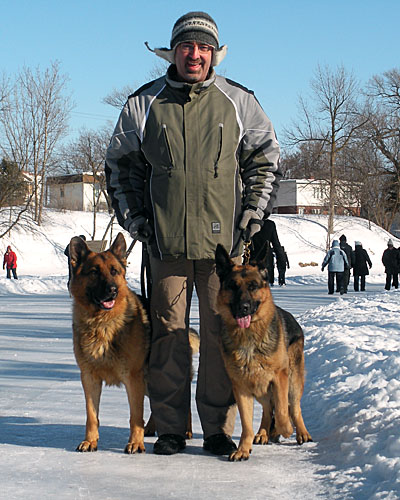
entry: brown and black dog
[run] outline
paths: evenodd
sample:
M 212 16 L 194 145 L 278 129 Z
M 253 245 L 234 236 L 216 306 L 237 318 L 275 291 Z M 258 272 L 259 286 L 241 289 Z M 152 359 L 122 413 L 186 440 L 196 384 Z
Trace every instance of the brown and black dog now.
M 125 277 L 126 263 L 126 243 L 122 233 L 119 233 L 109 250 L 100 253 L 92 252 L 81 238 L 77 237 L 72 238 L 70 244 L 70 263 L 72 274 L 70 289 L 73 300 L 73 341 L 75 358 L 80 369 L 86 404 L 86 432 L 84 440 L 78 445 L 77 450 L 82 452 L 96 451 L 99 437 L 99 407 L 103 381 L 108 385 L 124 385 L 126 389 L 130 408 L 130 430 L 129 441 L 125 448 L 126 453 L 144 452 L 144 426 L 143 415 L 145 388 L 145 372 L 150 342 L 150 327 L 145 310 L 138 296 L 128 288 Z
M 229 457 L 230 461 L 248 460 L 253 444 L 264 444 L 280 436 L 289 437 L 293 431 L 291 420 L 296 429 L 296 438 L 299 445 L 312 440 L 303 421 L 300 403 L 304 387 L 304 338 L 302 329 L 292 315 L 274 304 L 268 282 L 267 271 L 264 264 L 235 265 L 224 248 L 218 244 L 216 251 L 216 269 L 221 285 L 218 297 L 218 310 L 223 320 L 222 343 L 223 356 L 227 371 L 231 379 L 234 393 L 241 417 L 242 431 L 239 446 Z M 255 437 L 253 429 L 253 404 L 254 398 L 263 406 L 263 414 L 260 427 Z

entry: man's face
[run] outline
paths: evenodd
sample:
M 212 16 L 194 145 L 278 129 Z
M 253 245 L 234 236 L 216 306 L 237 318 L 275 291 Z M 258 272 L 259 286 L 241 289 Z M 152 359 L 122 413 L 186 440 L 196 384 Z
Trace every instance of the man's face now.
M 191 42 L 183 42 L 176 47 L 175 54 L 175 62 L 178 74 L 181 79 L 189 83 L 195 83 L 205 81 L 209 71 L 213 55 L 213 48 L 209 45 L 203 43 Z

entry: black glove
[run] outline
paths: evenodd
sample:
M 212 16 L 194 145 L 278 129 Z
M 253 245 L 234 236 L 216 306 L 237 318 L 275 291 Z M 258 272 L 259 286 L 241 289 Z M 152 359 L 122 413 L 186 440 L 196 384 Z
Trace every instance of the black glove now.
M 145 217 L 140 215 L 140 216 L 135 217 L 129 226 L 129 232 L 133 239 L 139 240 L 140 242 L 148 244 L 153 235 L 153 230 L 148 221 Z

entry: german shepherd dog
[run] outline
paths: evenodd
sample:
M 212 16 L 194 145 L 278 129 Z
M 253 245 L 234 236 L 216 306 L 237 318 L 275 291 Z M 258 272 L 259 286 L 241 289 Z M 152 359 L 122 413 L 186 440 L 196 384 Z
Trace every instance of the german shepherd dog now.
M 122 233 L 119 233 L 109 250 L 100 253 L 92 252 L 81 238 L 77 237 L 72 238 L 70 244 L 70 263 L 72 274 L 70 289 L 73 300 L 73 343 L 75 357 L 81 372 L 81 379 L 86 401 L 86 432 L 84 440 L 78 445 L 77 450 L 81 452 L 96 451 L 99 437 L 99 407 L 103 381 L 108 385 L 125 385 L 130 408 L 130 433 L 125 452 L 130 454 L 144 452 L 144 426 L 143 415 L 145 388 L 145 372 L 150 342 L 150 327 L 145 310 L 138 296 L 128 288 L 125 277 L 126 265 L 126 243 Z
M 304 424 L 300 404 L 304 386 L 304 338 L 302 329 L 292 315 L 274 304 L 268 282 L 267 270 L 263 263 L 243 265 L 235 265 L 224 248 L 218 244 L 216 251 L 216 271 L 220 279 L 221 286 L 218 297 L 218 309 L 223 321 L 222 340 L 222 352 L 227 371 L 231 379 L 234 393 L 241 419 L 242 431 L 239 446 L 229 457 L 230 461 L 248 460 L 253 444 L 267 444 L 269 440 L 277 440 L 279 436 L 290 437 L 293 431 L 291 420 L 296 429 L 297 444 L 313 441 Z M 255 436 L 253 429 L 253 402 L 254 398 L 263 406 L 263 414 L 259 430 Z

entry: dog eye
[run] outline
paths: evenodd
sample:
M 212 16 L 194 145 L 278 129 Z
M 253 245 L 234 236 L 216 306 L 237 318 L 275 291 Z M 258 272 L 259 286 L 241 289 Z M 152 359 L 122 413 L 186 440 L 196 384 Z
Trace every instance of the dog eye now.
M 248 286 L 248 290 L 250 291 L 254 291 L 258 289 L 258 284 L 255 282 L 251 282 Z
M 118 274 L 118 271 L 114 268 L 112 267 L 110 271 L 110 273 L 113 277 L 114 276 Z
M 90 270 L 89 273 L 89 274 L 93 276 L 97 276 L 98 272 L 99 271 L 95 268 L 94 268 Z

